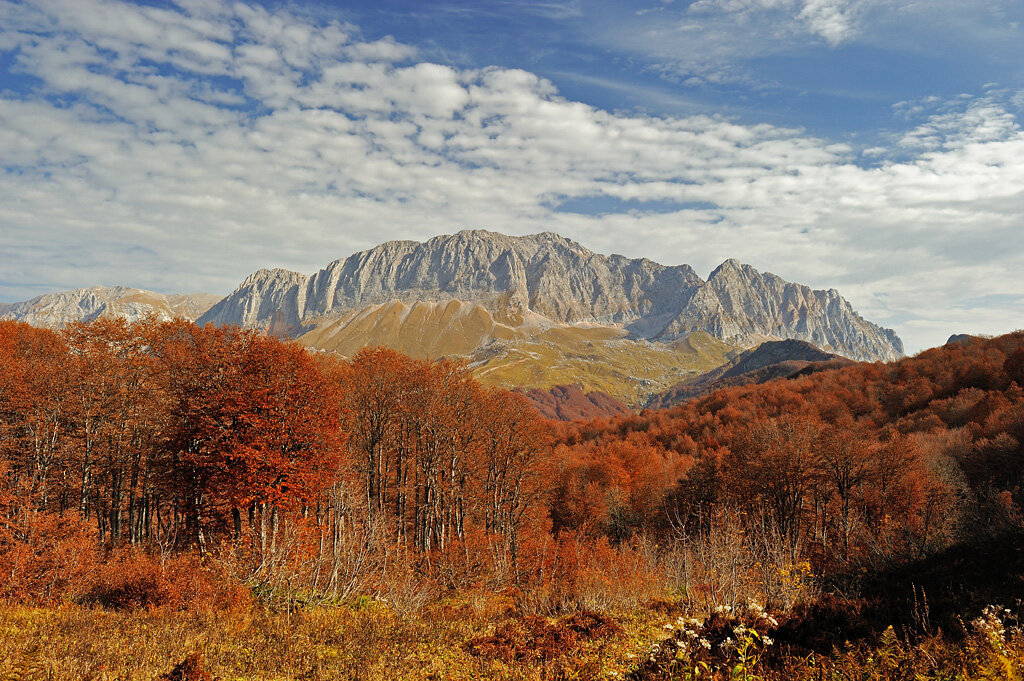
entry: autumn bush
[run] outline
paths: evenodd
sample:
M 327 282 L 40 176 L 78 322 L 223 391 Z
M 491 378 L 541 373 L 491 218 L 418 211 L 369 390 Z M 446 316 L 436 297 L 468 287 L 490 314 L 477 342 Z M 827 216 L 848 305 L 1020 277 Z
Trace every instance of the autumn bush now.
M 195 612 L 211 611 L 246 612 L 253 606 L 251 591 L 231 574 L 229 566 L 217 560 L 206 559 L 192 552 L 161 559 L 144 550 L 126 548 L 117 551 L 97 570 L 92 584 L 82 598 L 83 602 L 121 610 L 162 608 Z
M 81 594 L 94 579 L 102 564 L 102 550 L 96 541 L 94 528 L 73 515 L 62 516 L 55 514 L 26 511 L 5 527 L 0 536 L 0 600 L 16 603 L 50 605 L 74 599 Z
M 536 615 L 519 616 L 504 621 L 496 629 L 494 634 L 474 638 L 465 643 L 466 650 L 477 656 L 502 659 L 508 662 L 517 661 L 547 661 L 559 658 L 570 657 L 584 644 L 595 639 L 604 639 L 622 635 L 622 628 L 614 620 L 595 612 L 585 610 L 554 620 Z

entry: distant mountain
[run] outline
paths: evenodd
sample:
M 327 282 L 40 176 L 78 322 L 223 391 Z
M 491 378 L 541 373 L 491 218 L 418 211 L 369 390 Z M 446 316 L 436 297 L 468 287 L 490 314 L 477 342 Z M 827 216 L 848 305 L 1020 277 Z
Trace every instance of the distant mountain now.
M 849 359 L 823 351 L 804 341 L 789 339 L 782 341 L 769 341 L 747 351 L 720 367 L 689 381 L 678 384 L 665 391 L 651 396 L 646 404 L 647 408 L 666 408 L 687 400 L 705 395 L 725 387 L 762 383 L 781 378 L 791 378 L 821 370 L 840 367 L 852 363 Z
M 72 322 L 92 320 L 101 317 L 123 317 L 130 321 L 136 321 L 150 314 L 154 314 L 161 319 L 171 319 L 180 317 L 194 321 L 219 300 L 219 296 L 207 294 L 181 295 L 166 295 L 129 287 L 108 287 L 96 286 L 40 296 L 27 301 L 0 306 L 0 318 L 18 320 L 37 326 L 52 328 L 60 328 Z
M 261 270 L 248 277 L 236 291 L 211 309 L 202 319 L 217 324 L 231 323 L 270 329 L 274 313 L 281 312 L 282 322 L 295 328 L 303 327 L 313 319 L 340 315 L 348 311 L 397 300 L 405 302 L 471 301 L 521 322 L 532 314 L 549 323 L 577 323 L 622 324 L 641 321 L 651 324 L 661 316 L 667 319 L 680 310 L 703 282 L 689 266 L 666 267 L 649 261 L 599 255 L 551 232 L 517 238 L 486 231 L 465 231 L 424 241 L 392 241 L 333 263 L 311 277 L 281 270 Z M 643 337 L 658 335 L 647 331 Z
M 670 342 L 700 330 L 734 346 L 749 347 L 768 339 L 798 338 L 857 360 L 889 360 L 902 356 L 903 345 L 894 333 L 863 320 L 835 290 L 815 291 L 728 259 L 704 282 L 688 265 L 666 266 L 648 260 L 599 255 L 570 240 L 549 232 L 516 238 L 487 231 L 464 231 L 423 242 L 392 241 L 334 262 L 312 276 L 281 270 L 261 270 L 249 276 L 238 289 L 201 316 L 199 323 L 236 324 L 294 337 L 373 307 L 400 301 L 404 304 L 462 302 L 477 306 L 509 328 L 591 324 L 622 328 L 631 340 Z
M 540 413 L 547 418 L 554 420 L 571 421 L 611 417 L 628 414 L 632 411 L 622 402 L 601 391 L 584 392 L 579 385 L 556 385 L 549 389 L 529 388 L 522 391 Z

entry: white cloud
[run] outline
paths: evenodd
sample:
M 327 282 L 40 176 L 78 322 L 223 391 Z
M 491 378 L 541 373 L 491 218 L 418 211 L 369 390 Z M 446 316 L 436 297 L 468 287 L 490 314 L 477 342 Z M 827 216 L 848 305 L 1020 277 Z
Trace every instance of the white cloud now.
M 376 61 L 399 62 L 411 59 L 416 55 L 416 50 L 410 46 L 404 45 L 397 42 L 390 35 L 382 39 L 370 42 L 362 42 L 351 45 L 346 50 L 346 56 L 356 61 Z
M 856 32 L 856 15 L 862 3 L 851 2 L 847 0 L 804 0 L 802 7 L 796 17 L 804 21 L 811 32 L 820 36 L 832 45 L 838 45 L 850 39 Z
M 1022 38 L 1020 23 L 1010 18 L 1022 16 L 1020 0 L 796 0 L 700 0 L 668 4 L 651 0 L 649 10 L 627 14 L 615 10 L 617 3 L 611 0 L 594 0 L 605 3 L 590 27 L 590 39 L 606 48 L 637 56 L 656 67 L 668 78 L 690 86 L 737 84 L 765 90 L 779 87 L 779 83 L 764 78 L 760 61 L 766 58 L 804 56 L 849 45 L 860 45 L 884 50 L 893 55 L 925 55 L 944 60 L 957 51 L 975 56 L 995 52 L 995 61 L 1016 60 Z
M 933 97 L 928 98 L 919 103 L 901 102 L 896 108 L 907 117 L 918 116 L 925 113 L 929 114 L 926 121 L 907 132 L 900 141 L 901 146 L 919 150 L 958 149 L 970 144 L 997 142 L 1013 136 L 1020 131 L 1014 115 L 1008 112 L 1005 93 L 992 92 L 982 97 L 962 96 L 950 102 L 944 102 Z
M 791 279 L 843 291 L 869 319 L 896 324 L 911 348 L 942 342 L 952 330 L 997 331 L 1020 326 L 1019 282 L 1024 260 L 1024 137 L 1008 108 L 1009 92 L 944 102 L 906 103 L 899 110 L 920 123 L 890 148 L 870 149 L 877 167 L 859 167 L 857 151 L 783 127 L 739 124 L 717 116 L 665 117 L 615 114 L 561 98 L 552 83 L 526 71 L 498 68 L 460 70 L 432 63 L 409 63 L 416 53 L 393 40 L 363 42 L 356 27 L 252 7 L 181 2 L 182 11 L 145 8 L 98 0 L 46 0 L 32 8 L 4 3 L 0 44 L 17 50 L 17 69 L 40 80 L 30 93 L 0 95 L 0 272 L 0 300 L 97 283 L 128 284 L 164 291 L 200 289 L 226 293 L 252 269 L 276 265 L 311 271 L 337 257 L 391 238 L 419 238 L 473 226 L 520 234 L 553 228 L 597 250 L 692 265 L 706 272 L 727 257 L 736 257 Z M 588 196 L 665 204 L 660 211 L 624 210 L 596 217 L 553 209 L 561 200 Z M 738 8 L 770 5 L 772 0 L 730 1 Z M 92 9 L 103 21 L 78 21 Z M 957 300 L 980 311 L 973 319 Z

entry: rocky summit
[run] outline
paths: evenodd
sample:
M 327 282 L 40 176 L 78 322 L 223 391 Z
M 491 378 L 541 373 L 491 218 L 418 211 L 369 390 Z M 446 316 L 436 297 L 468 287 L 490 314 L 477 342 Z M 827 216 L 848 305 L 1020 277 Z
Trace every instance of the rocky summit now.
M 706 282 L 688 265 L 665 266 L 649 260 L 597 254 L 571 240 L 549 232 L 519 237 L 472 229 L 423 241 L 392 241 L 336 261 L 311 276 L 278 269 L 257 271 L 198 319 L 198 323 L 235 324 L 295 338 L 364 309 L 396 301 L 408 306 L 455 301 L 488 317 L 503 341 L 516 329 L 595 325 L 619 328 L 628 340 L 671 343 L 700 330 L 734 347 L 750 347 L 772 339 L 798 339 L 855 360 L 891 360 L 902 356 L 904 346 L 894 332 L 864 320 L 836 290 L 813 290 L 729 259 L 713 271 Z M 482 332 L 480 345 L 495 340 Z

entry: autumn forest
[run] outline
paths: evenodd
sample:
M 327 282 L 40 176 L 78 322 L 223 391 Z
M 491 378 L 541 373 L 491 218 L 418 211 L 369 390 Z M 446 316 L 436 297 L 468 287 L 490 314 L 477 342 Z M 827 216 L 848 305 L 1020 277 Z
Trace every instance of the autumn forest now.
M 58 678 L 209 678 L 203 665 L 228 678 L 815 678 L 928 678 L 1021 678 L 1020 610 L 1024 485 L 1024 333 L 952 343 L 894 363 L 860 363 L 751 386 L 727 388 L 669 409 L 585 422 L 548 422 L 519 393 L 481 386 L 459 362 L 414 360 L 390 350 L 370 347 L 347 359 L 246 330 L 170 322 L 105 319 L 56 331 L 0 321 L 0 594 L 9 620 L 28 633 L 75 628 L 102 639 L 105 631 L 168 627 L 163 638 L 188 642 L 113 653 L 16 645 L 0 672 L 12 675 L 47 668 Z M 261 636 L 263 653 L 243 652 L 252 638 Z

